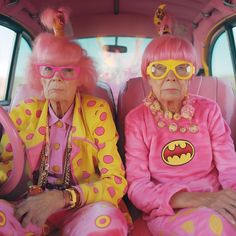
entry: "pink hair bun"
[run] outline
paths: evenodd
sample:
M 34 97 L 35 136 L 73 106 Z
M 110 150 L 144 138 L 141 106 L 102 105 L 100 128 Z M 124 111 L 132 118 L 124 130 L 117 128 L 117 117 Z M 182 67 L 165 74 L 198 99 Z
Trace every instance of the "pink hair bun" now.
M 67 24 L 69 20 L 69 16 L 70 12 L 69 9 L 68 9 L 64 7 L 61 7 L 57 10 L 50 8 L 45 9 L 42 13 L 40 17 L 40 19 L 42 23 L 47 29 L 52 30 L 54 29 L 56 21 L 60 23 L 65 25 Z M 63 15 L 63 19 L 60 18 L 61 13 Z

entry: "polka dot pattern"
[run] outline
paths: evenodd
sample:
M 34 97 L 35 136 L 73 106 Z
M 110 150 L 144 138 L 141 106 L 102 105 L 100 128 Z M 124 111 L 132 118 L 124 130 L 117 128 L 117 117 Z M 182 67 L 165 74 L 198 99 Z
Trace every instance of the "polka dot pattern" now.
M 45 135 L 46 133 L 46 127 L 41 126 L 41 128 L 40 126 L 38 130 L 41 135 Z
M 182 229 L 189 234 L 193 234 L 195 230 L 195 228 L 194 224 L 191 220 L 189 221 L 184 222 L 181 226 Z
M 90 175 L 87 171 L 83 171 L 82 177 L 85 179 L 89 178 L 90 176 Z
M 103 157 L 103 161 L 107 164 L 111 164 L 113 161 L 114 160 L 112 156 L 110 155 L 106 155 Z
M 17 118 L 16 123 L 17 125 L 21 125 L 22 124 L 22 120 L 19 118 Z
M 104 127 L 97 127 L 95 130 L 96 135 L 100 136 L 104 134 L 105 132 L 105 131 Z
M 107 117 L 107 113 L 106 112 L 102 112 L 104 113 L 101 113 L 100 118 L 101 121 L 105 121 Z
M 104 168 L 103 168 L 99 171 L 103 174 L 106 174 L 108 171 L 108 169 Z
M 93 191 L 94 193 L 98 193 L 98 189 L 95 187 L 93 187 Z
M 63 126 L 63 122 L 59 120 L 59 122 L 58 120 L 56 124 L 57 128 L 62 128 Z
M 97 101 L 91 100 L 89 101 L 88 101 L 87 105 L 88 107 L 92 107 L 95 106 L 96 102 Z
M 106 144 L 104 143 L 99 143 L 101 144 L 98 143 L 97 145 L 99 149 L 101 149 L 105 148 Z
M 35 134 L 31 133 L 26 136 L 26 140 L 33 140 L 31 139 L 35 136 L 33 135 Z
M 102 216 L 98 216 L 95 221 L 96 226 L 100 228 L 104 228 L 110 225 L 111 220 L 110 216 L 104 215 L 100 215 Z
M 7 152 L 12 152 L 13 151 L 12 146 L 10 143 L 8 143 L 5 148 Z
M 77 162 L 77 165 L 80 166 L 82 161 L 80 158 Z
M 40 118 L 42 111 L 41 110 L 37 110 L 36 113 L 36 118 Z
M 32 114 L 30 110 L 28 109 L 26 109 L 25 112 L 25 114 L 30 116 Z
M 121 184 L 122 182 L 122 178 L 117 176 L 116 177 L 115 175 L 114 180 L 116 184 Z
M 216 235 L 218 236 L 222 235 L 223 229 L 223 224 L 221 218 L 214 214 L 212 214 L 209 219 L 209 227 L 212 232 Z
M 112 187 L 108 187 L 108 189 L 107 189 L 109 193 L 112 198 L 115 196 L 115 189 Z
M 54 143 L 53 146 L 54 150 L 59 150 L 61 145 L 59 144 L 61 143 Z
M 59 173 L 60 171 L 60 166 L 56 165 L 54 165 L 53 167 L 52 165 L 52 169 L 55 173 Z
M 0 227 L 1 227 L 5 226 L 6 222 L 6 217 L 4 213 L 5 212 L 0 211 Z

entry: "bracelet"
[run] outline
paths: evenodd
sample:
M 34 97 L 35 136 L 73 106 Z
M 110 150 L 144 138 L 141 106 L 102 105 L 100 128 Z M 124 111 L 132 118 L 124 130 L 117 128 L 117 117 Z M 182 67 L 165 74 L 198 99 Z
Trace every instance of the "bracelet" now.
M 77 194 L 77 191 L 73 188 L 68 188 L 63 191 L 65 202 L 65 207 L 69 207 L 71 209 L 76 207 L 76 205 L 77 207 L 79 202 L 80 204 L 80 197 L 78 192 Z M 67 200 L 68 198 L 69 200 L 69 201 Z M 68 196 L 70 197 L 67 197 Z
M 38 194 L 43 192 L 43 190 L 40 186 L 36 185 L 30 185 L 28 188 L 28 194 L 29 196 L 33 196 L 38 195 Z

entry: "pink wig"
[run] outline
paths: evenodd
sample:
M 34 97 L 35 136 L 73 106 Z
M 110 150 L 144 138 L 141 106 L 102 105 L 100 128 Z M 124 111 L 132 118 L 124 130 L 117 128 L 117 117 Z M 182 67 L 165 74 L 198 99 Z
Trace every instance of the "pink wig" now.
M 188 61 L 192 63 L 196 66 L 196 54 L 195 50 L 193 46 L 190 42 L 185 39 L 178 36 L 170 35 L 164 35 L 152 40 L 146 48 L 143 55 L 142 59 L 141 68 L 142 75 L 144 79 L 147 79 L 146 70 L 147 66 L 153 61 L 164 60 L 173 59 L 180 60 L 184 60 Z
M 80 68 L 79 77 L 78 75 L 79 83 L 79 88 L 78 88 L 80 92 L 86 92 L 90 93 L 93 89 L 95 85 L 97 76 L 93 61 L 87 54 L 85 50 L 81 48 L 81 46 L 65 37 L 54 36 L 50 33 L 41 33 L 34 41 L 33 49 L 29 64 L 28 71 L 28 83 L 32 88 L 37 90 L 41 92 L 43 88 L 40 80 L 40 76 L 34 65 L 40 63 L 47 64 L 63 66 L 76 66 Z M 41 20 L 47 28 L 52 29 L 53 27 L 54 21 L 57 16 L 58 11 L 50 9 L 46 9 L 41 16 Z M 68 21 L 68 16 L 69 12 L 60 8 L 59 10 L 64 13 L 65 23 Z

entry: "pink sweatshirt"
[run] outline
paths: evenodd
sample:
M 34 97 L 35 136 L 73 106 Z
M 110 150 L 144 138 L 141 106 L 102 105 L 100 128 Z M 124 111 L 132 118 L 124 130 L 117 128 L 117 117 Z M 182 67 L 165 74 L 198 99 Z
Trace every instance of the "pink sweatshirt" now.
M 147 218 L 153 218 L 157 216 L 170 215 L 175 214 L 169 203 L 171 197 L 177 192 L 181 190 L 185 190 L 191 192 L 211 192 L 216 191 L 222 188 L 234 188 L 236 191 L 236 156 L 234 147 L 229 128 L 223 118 L 219 106 L 214 102 L 208 99 L 198 96 L 191 96 L 195 101 L 193 105 L 195 109 L 193 120 L 199 126 L 199 133 L 191 133 L 171 132 L 166 128 L 159 128 L 152 114 L 148 108 L 142 104 L 135 108 L 127 115 L 125 123 L 127 180 L 129 184 L 128 194 L 130 199 L 136 207 L 140 209 L 146 214 Z M 176 122 L 180 125 L 185 122 L 183 118 Z

